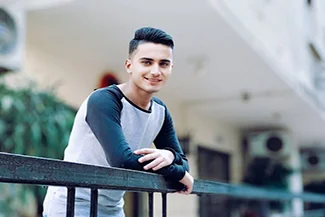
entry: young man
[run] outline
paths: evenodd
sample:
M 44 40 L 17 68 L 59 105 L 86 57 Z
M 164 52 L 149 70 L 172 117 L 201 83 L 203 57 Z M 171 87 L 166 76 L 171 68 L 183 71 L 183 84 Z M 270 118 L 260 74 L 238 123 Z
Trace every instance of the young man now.
M 181 149 L 173 126 L 172 119 L 164 103 L 152 95 L 159 91 L 166 82 L 172 71 L 173 65 L 173 50 L 174 44 L 171 36 L 158 29 L 146 27 L 137 30 L 129 45 L 129 57 L 125 63 L 126 70 L 129 74 L 128 82 L 118 85 L 114 85 L 94 91 L 83 103 L 77 113 L 68 146 L 65 151 L 64 160 L 101 166 L 114 167 L 155 172 L 164 176 L 167 180 L 178 181 L 184 184 L 187 189 L 179 193 L 187 194 L 191 193 L 193 185 L 193 178 L 188 172 L 189 168 L 187 160 Z M 98 205 L 98 217 L 123 217 L 123 191 L 109 190 L 99 190 Z M 44 216 L 51 217 L 65 216 L 66 204 L 66 187 L 49 187 L 44 203 Z M 90 194 L 89 189 L 76 189 L 75 217 L 89 216 L 89 209 Z M 149 148 L 153 142 L 156 148 Z

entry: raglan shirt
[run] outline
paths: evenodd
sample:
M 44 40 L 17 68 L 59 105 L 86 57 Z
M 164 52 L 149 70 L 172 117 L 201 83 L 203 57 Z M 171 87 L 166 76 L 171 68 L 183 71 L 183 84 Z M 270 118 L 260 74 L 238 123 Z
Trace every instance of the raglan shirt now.
M 150 147 L 153 142 L 158 149 L 167 149 L 173 152 L 175 158 L 173 163 L 155 172 L 161 174 L 167 179 L 173 181 L 178 181 L 184 177 L 185 173 L 189 169 L 187 160 L 180 147 L 173 125 L 172 119 L 165 104 L 156 97 L 152 98 L 149 110 L 144 110 L 132 103 L 121 91 L 115 84 L 111 86 L 94 91 L 82 104 L 77 113 L 71 133 L 68 146 L 65 151 L 64 161 L 68 161 L 108 167 L 116 167 L 144 171 L 143 167 L 149 162 L 139 163 L 138 160 L 141 156 L 133 153 L 137 149 Z M 109 190 L 99 190 L 98 203 L 103 206 L 119 208 L 122 210 L 123 204 L 123 191 Z M 44 208 L 52 199 L 66 201 L 66 189 L 61 187 L 49 187 L 44 204 Z M 90 193 L 89 189 L 77 189 L 76 194 L 76 201 L 80 199 L 85 201 L 90 200 Z

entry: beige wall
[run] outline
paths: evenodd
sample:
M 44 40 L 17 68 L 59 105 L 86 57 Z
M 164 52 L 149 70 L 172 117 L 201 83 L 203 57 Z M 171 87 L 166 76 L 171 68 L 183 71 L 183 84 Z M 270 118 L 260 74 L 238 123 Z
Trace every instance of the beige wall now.
M 78 62 L 71 62 L 71 60 L 53 54 L 33 44 L 27 43 L 26 46 L 24 71 L 27 75 L 36 80 L 41 87 L 54 87 L 58 96 L 69 104 L 77 108 L 93 89 L 97 87 L 101 75 L 107 70 L 112 70 L 109 68 L 82 68 Z M 116 75 L 122 79 L 128 73 L 123 73 L 123 60 L 120 66 L 115 67 L 112 71 L 121 72 Z
M 189 160 L 192 175 L 198 180 L 197 161 L 196 149 L 198 145 L 206 147 L 227 153 L 231 156 L 230 169 L 230 180 L 234 183 L 238 183 L 241 181 L 242 173 L 242 166 L 241 161 L 242 159 L 240 151 L 240 136 L 239 131 L 235 128 L 223 123 L 219 123 L 218 121 L 212 120 L 202 114 L 197 113 L 191 109 L 177 102 L 166 99 L 165 101 L 172 115 L 176 130 L 179 135 L 190 133 L 192 138 L 190 150 L 190 154 L 187 156 Z M 199 211 L 198 202 L 198 197 L 194 195 L 188 196 L 173 194 L 168 195 L 168 216 L 175 217 L 179 217 L 183 216 L 190 217 L 198 216 Z M 157 194 L 155 198 L 156 199 L 155 206 L 155 215 L 159 216 L 161 212 L 161 197 Z
M 315 182 L 320 181 L 320 182 L 325 180 L 325 171 L 319 171 L 315 172 L 304 172 L 303 175 L 303 184 L 305 185 L 310 183 L 311 182 Z
M 324 31 L 322 31 L 325 25 L 323 17 L 325 9 L 325 4 L 323 0 L 312 1 L 312 7 L 309 7 L 305 0 L 272 1 L 246 0 L 241 1 L 233 0 L 221 1 L 209 0 L 211 5 L 237 32 L 266 62 L 279 76 L 282 79 L 302 97 L 311 103 L 319 112 L 323 113 L 322 108 L 323 100 L 324 96 L 321 89 L 315 87 L 315 77 L 319 72 L 315 65 L 314 55 L 309 45 L 311 42 L 322 59 L 324 59 L 325 53 L 324 38 Z
M 282 74 L 285 78 L 295 83 L 294 79 L 298 79 L 301 75 L 307 84 L 311 76 L 304 74 L 310 72 L 308 57 L 310 54 L 307 45 L 307 38 L 310 31 L 305 30 L 311 25 L 305 20 L 308 20 L 308 7 L 305 0 L 274 1 L 270 2 L 262 1 L 251 1 L 247 0 L 241 1 L 229 0 L 218 3 L 214 3 L 215 8 L 238 32 L 256 51 L 269 62 L 272 67 L 276 67 L 275 71 Z
M 204 115 L 197 112 L 189 107 L 179 103 L 167 99 L 164 100 L 172 114 L 176 130 L 179 135 L 190 134 L 191 138 L 191 149 L 190 156 L 192 161 L 194 161 L 192 171 L 193 175 L 196 176 L 196 151 L 198 145 L 203 146 L 223 152 L 231 155 L 231 171 L 230 178 L 231 182 L 235 183 L 239 183 L 241 179 L 242 174 L 240 146 L 240 134 L 238 129 L 225 123 L 219 122 L 218 120 L 214 120 Z

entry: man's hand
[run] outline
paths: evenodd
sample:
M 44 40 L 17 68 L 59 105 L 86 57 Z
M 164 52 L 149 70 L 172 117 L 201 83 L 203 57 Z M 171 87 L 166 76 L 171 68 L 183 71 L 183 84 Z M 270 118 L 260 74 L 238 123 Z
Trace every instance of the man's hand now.
M 174 160 L 175 156 L 174 155 L 171 151 L 162 149 L 148 148 L 143 148 L 145 149 L 141 149 L 134 151 L 135 154 L 140 155 L 145 155 L 138 159 L 138 161 L 141 163 L 151 160 L 154 160 L 145 166 L 144 167 L 145 170 L 147 170 L 151 169 L 155 171 L 160 169 L 171 164 Z
M 194 180 L 192 176 L 186 171 L 185 175 L 179 182 L 185 185 L 185 189 L 181 191 L 177 192 L 181 194 L 185 194 L 187 195 L 191 193 L 193 189 Z

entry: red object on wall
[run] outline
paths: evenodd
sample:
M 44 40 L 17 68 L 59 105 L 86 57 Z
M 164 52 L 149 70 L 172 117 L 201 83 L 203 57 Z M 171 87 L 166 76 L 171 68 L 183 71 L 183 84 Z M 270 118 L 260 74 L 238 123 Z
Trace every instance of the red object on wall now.
M 106 87 L 113 84 L 119 84 L 119 82 L 116 76 L 112 73 L 105 73 L 100 79 L 98 88 Z

